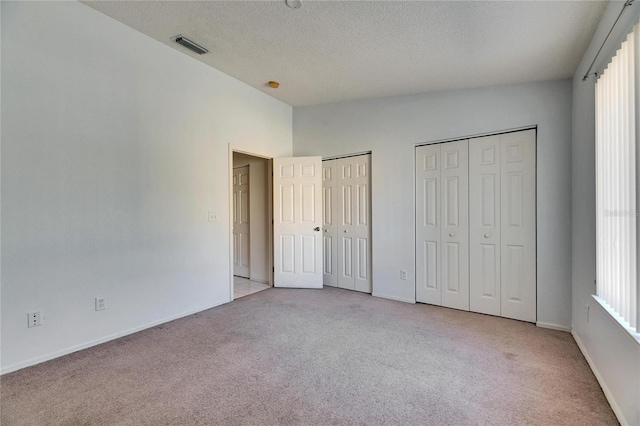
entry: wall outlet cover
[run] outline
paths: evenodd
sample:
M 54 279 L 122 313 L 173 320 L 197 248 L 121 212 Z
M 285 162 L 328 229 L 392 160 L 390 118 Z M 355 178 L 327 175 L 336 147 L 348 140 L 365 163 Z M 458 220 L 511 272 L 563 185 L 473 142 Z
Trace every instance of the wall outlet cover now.
M 40 311 L 35 311 L 37 312 L 32 312 L 28 313 L 28 326 L 29 328 L 36 327 L 42 325 L 42 316 Z
M 96 297 L 95 300 L 95 310 L 98 311 L 105 310 L 106 308 L 106 303 L 105 298 L 101 297 Z

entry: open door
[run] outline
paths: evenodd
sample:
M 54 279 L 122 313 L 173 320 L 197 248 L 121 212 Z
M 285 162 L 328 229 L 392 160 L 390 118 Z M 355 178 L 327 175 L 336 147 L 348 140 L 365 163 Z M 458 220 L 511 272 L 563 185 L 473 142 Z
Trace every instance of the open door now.
M 322 224 L 322 168 L 321 157 L 296 157 L 292 158 L 273 158 L 274 221 L 274 286 L 296 288 L 323 288 L 322 256 L 322 240 L 320 231 Z

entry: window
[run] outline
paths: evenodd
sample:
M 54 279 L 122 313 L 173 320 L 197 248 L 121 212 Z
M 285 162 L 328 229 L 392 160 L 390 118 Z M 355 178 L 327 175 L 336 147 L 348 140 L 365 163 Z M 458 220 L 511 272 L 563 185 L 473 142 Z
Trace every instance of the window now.
M 597 286 L 598 299 L 622 325 L 635 335 L 639 331 L 637 251 L 638 202 L 636 189 L 638 164 L 636 158 L 639 116 L 638 97 L 640 66 L 636 65 L 636 61 L 640 62 L 640 48 L 639 25 L 637 23 L 596 82 L 596 164 Z

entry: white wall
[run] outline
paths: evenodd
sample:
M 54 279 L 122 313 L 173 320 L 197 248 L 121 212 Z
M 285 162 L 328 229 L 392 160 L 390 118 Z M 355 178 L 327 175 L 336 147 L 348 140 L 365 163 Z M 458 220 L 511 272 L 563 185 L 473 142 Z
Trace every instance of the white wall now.
M 537 268 L 538 296 L 537 320 L 541 322 L 569 328 L 571 320 L 571 81 L 554 81 L 470 90 L 452 91 L 294 108 L 294 154 L 327 156 L 372 150 L 372 205 L 373 295 L 413 302 L 415 298 L 414 200 L 414 148 L 416 144 L 534 125 L 538 126 L 537 140 L 538 262 Z M 400 269 L 409 271 L 408 280 L 400 280 Z
M 2 3 L 2 218 L 2 372 L 8 371 L 100 341 L 229 301 L 229 146 L 274 156 L 289 156 L 292 149 L 292 108 L 136 31 L 78 2 Z M 26 316 L 32 310 L 42 310 L 45 325 L 28 330 Z M 95 296 L 106 297 L 107 311 L 94 312 Z M 208 210 L 217 212 L 218 222 L 208 223 Z
M 572 221 L 573 308 L 572 331 L 595 372 L 614 410 L 623 424 L 640 425 L 640 347 L 628 334 L 623 331 L 600 305 L 590 297 L 595 293 L 596 263 L 595 157 L 595 79 L 592 75 L 585 83 L 582 79 L 622 7 L 622 2 L 612 2 L 605 13 L 590 45 L 573 79 L 572 191 L 573 195 Z M 626 12 L 611 38 L 612 42 L 605 47 L 600 55 L 596 69 L 601 68 L 603 61 L 608 62 L 615 50 L 615 46 L 638 16 L 640 4 L 636 3 L 631 10 Z M 587 323 L 587 305 L 590 311 Z
M 268 222 L 270 205 L 268 197 L 268 181 L 267 177 L 268 165 L 268 160 L 253 156 L 237 153 L 233 154 L 234 167 L 249 166 L 249 207 L 250 251 L 249 257 L 250 269 L 250 280 L 269 283 L 269 276 L 270 272 L 269 257 L 270 243 L 269 245 Z

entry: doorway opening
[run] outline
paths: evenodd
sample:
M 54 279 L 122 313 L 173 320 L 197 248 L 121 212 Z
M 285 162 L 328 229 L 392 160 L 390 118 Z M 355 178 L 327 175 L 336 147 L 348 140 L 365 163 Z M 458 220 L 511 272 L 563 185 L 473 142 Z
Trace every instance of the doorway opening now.
M 233 300 L 271 287 L 273 283 L 272 248 L 272 226 L 271 163 L 270 159 L 238 151 L 232 151 L 232 169 L 230 186 L 232 234 L 231 233 L 232 265 L 231 299 Z

